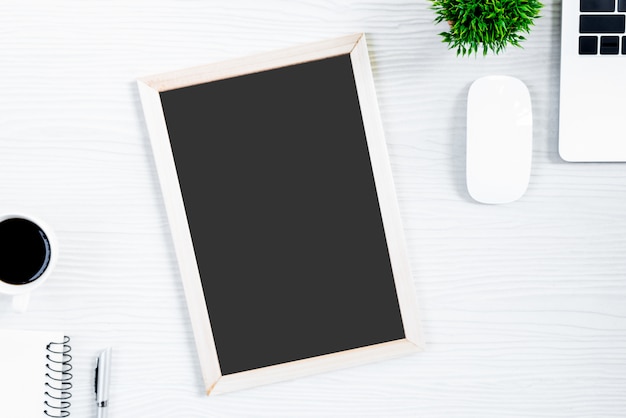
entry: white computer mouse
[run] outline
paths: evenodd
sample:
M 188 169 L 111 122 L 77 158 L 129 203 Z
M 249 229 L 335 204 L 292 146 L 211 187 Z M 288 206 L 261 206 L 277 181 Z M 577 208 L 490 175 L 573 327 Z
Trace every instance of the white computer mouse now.
M 531 169 L 532 151 L 532 109 L 529 91 L 522 81 L 514 77 L 497 75 L 484 77 L 476 80 L 469 89 L 467 108 L 467 137 L 466 174 L 468 191 L 472 198 L 481 203 L 496 204 L 512 202 L 522 197 L 528 187 Z

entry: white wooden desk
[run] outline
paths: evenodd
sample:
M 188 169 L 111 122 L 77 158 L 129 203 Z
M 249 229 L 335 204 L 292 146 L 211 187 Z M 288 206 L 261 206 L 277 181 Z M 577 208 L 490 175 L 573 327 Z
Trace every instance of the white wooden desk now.
M 626 164 L 566 164 L 557 155 L 560 2 L 548 0 L 523 50 L 513 49 L 500 56 L 458 58 L 441 43 L 428 1 L 404 0 L 289 1 L 285 0 L 173 1 L 169 0 L 92 2 L 78 1 L 10 0 L 0 3 L 0 212 L 20 208 L 46 219 L 55 229 L 62 247 L 57 270 L 47 284 L 34 293 L 27 314 L 12 314 L 8 298 L 0 297 L 0 327 L 62 329 L 72 337 L 75 381 L 72 417 L 94 417 L 93 368 L 97 351 L 109 345 L 114 347 L 110 417 L 344 417 L 626 417 Z M 137 77 L 353 33 L 367 32 L 377 89 L 422 313 L 428 352 L 408 357 L 206 399 L 190 327 L 135 82 Z M 534 161 L 529 191 L 520 201 L 500 207 L 473 203 L 465 188 L 465 99 L 470 83 L 480 76 L 498 73 L 516 76 L 528 85 L 534 104 Z

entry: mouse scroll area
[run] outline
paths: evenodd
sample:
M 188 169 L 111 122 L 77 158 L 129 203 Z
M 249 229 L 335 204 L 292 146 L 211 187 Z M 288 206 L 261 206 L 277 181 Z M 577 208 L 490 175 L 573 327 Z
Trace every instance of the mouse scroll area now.
M 488 76 L 476 80 L 470 88 L 468 95 L 467 118 L 467 152 L 466 171 L 468 192 L 472 198 L 481 203 L 496 204 L 513 202 L 523 196 L 529 184 L 532 155 L 532 109 L 530 95 L 524 83 L 515 78 L 507 76 Z

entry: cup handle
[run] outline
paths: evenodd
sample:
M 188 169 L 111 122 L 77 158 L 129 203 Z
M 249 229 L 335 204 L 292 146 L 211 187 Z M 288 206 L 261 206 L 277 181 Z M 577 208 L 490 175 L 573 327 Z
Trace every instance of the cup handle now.
M 12 306 L 14 311 L 22 313 L 26 311 L 30 297 L 30 293 L 22 293 L 24 294 L 14 295 L 12 299 Z

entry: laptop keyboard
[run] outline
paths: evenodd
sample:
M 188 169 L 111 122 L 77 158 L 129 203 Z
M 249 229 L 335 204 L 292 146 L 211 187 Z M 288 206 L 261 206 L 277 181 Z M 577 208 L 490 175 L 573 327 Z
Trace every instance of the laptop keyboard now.
M 626 55 L 626 0 L 580 0 L 579 43 L 579 54 L 584 55 Z

